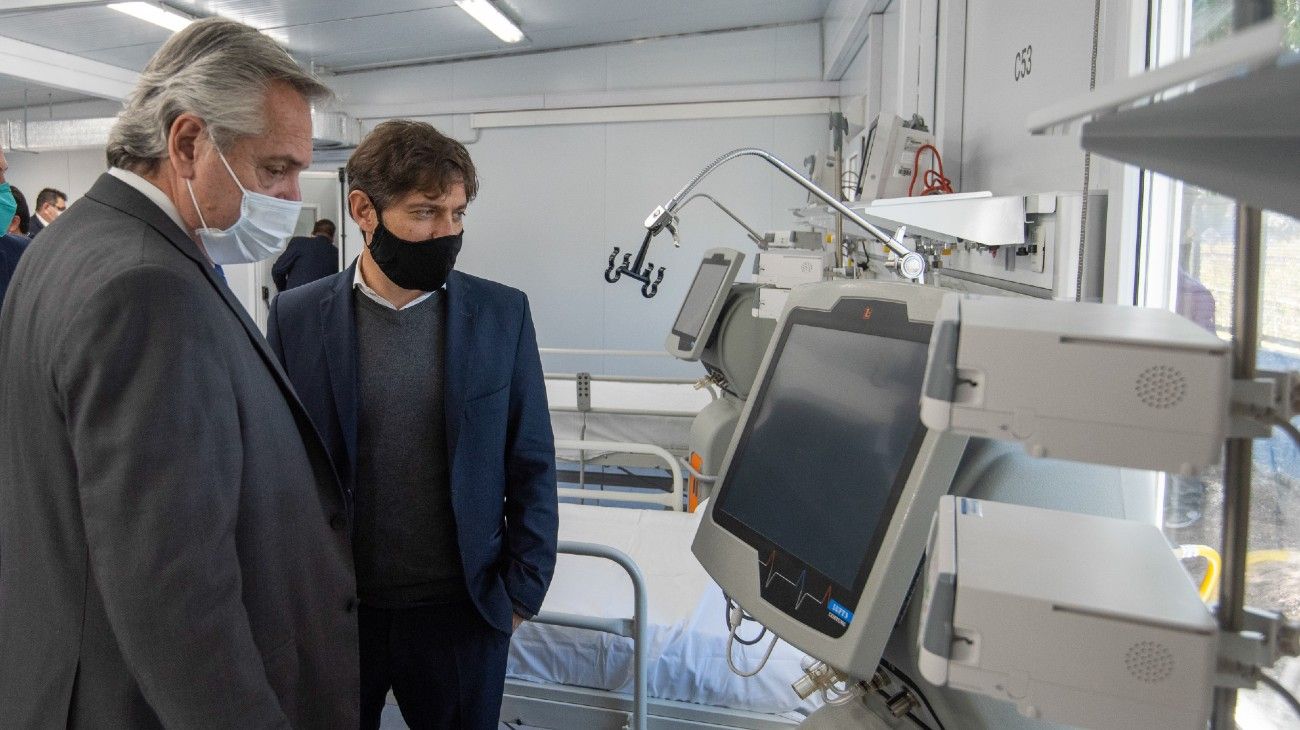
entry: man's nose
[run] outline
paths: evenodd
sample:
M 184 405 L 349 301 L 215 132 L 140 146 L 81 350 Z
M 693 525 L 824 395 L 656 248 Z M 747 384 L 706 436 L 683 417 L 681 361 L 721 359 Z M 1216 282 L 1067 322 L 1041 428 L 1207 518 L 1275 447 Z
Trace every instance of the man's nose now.
M 436 233 L 438 237 L 449 235 L 453 235 L 458 232 L 460 224 L 452 213 L 448 213 L 437 218 Z

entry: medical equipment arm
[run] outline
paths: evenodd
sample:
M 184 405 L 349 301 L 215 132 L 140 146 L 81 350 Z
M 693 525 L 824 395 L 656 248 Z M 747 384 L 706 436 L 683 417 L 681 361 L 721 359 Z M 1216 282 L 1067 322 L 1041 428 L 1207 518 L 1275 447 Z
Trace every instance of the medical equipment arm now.
M 879 240 L 899 257 L 899 271 L 907 278 L 919 282 L 923 281 L 927 266 L 924 256 L 910 250 L 902 243 L 906 229 L 901 226 L 892 236 L 869 222 L 787 164 L 767 151 L 756 148 L 740 148 L 724 154 L 705 167 L 686 185 L 664 205 L 654 209 L 644 222 L 647 233 L 633 263 L 631 253 L 624 254 L 622 265 L 616 267 L 615 260 L 620 250 L 617 246 L 609 257 L 609 265 L 605 273 L 606 280 L 612 284 L 625 275 L 643 283 L 642 294 L 648 298 L 655 296 L 665 270 L 661 265 L 656 273 L 654 264 L 646 264 L 645 259 L 651 239 L 666 228 L 676 239 L 676 213 L 684 205 L 693 189 L 708 175 L 723 164 L 742 156 L 756 156 L 766 161 L 852 222 Z

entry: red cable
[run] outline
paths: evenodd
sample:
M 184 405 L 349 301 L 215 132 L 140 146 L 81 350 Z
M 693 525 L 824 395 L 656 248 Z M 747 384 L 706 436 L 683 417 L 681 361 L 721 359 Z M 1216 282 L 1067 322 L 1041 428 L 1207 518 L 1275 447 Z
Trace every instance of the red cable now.
M 934 159 L 935 167 L 927 170 L 922 178 L 923 190 L 918 194 L 922 196 L 942 193 L 949 194 L 954 192 L 951 186 L 951 181 L 943 175 L 942 159 L 936 147 L 931 144 L 925 144 L 918 148 L 914 157 L 913 170 L 908 195 L 915 196 L 914 188 L 919 170 L 919 161 L 922 153 L 927 150 L 931 151 Z

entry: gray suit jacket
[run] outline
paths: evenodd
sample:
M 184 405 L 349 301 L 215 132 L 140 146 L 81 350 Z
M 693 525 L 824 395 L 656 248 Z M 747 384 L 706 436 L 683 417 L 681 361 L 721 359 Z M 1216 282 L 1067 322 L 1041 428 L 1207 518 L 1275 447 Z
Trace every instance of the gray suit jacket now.
M 0 317 L 0 684 L 1 724 L 7 727 L 356 728 L 359 696 L 355 586 L 352 572 L 347 501 L 311 422 L 258 330 L 194 244 L 157 206 L 131 187 L 106 174 L 21 261 Z

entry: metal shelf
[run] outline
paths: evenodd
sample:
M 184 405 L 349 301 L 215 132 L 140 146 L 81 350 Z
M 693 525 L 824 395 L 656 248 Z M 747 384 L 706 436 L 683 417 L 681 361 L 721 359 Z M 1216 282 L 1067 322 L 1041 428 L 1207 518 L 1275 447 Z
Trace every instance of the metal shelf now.
M 1082 127 L 1081 144 L 1088 151 L 1173 177 L 1252 205 L 1300 218 L 1300 124 L 1300 62 L 1262 68 L 1150 105 L 1120 111 L 1088 122 Z

